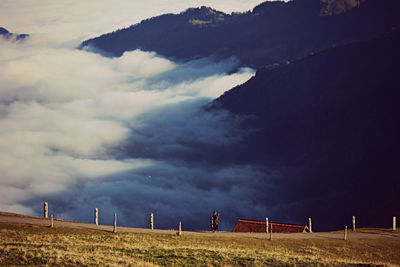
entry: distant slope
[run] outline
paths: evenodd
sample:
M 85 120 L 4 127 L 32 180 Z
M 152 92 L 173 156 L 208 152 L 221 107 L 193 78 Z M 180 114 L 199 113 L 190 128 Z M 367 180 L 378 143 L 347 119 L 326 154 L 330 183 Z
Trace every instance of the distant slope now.
M 245 65 L 257 67 L 287 59 L 291 60 L 302 57 L 313 51 L 317 51 L 334 44 L 357 40 L 369 39 L 383 32 L 388 32 L 394 27 L 400 26 L 399 6 L 397 0 L 295 0 L 290 2 L 265 2 L 254 8 L 252 12 L 227 14 L 206 7 L 189 9 L 178 15 L 168 14 L 146 20 L 136 25 L 91 39 L 82 43 L 80 47 L 90 47 L 109 56 L 121 56 L 123 52 L 138 49 L 153 51 L 168 57 L 183 60 L 199 57 L 215 56 L 219 58 L 234 56 L 238 57 Z
M 0 27 L 0 36 L 1 36 L 7 39 L 11 39 L 15 38 L 15 40 L 21 40 L 26 38 L 30 35 L 26 34 L 17 34 L 11 33 L 6 29 L 2 27 Z
M 398 182 L 400 175 L 400 86 L 398 65 L 400 61 L 400 33 L 396 31 L 382 38 L 335 47 L 291 63 L 265 67 L 259 70 L 254 77 L 244 84 L 227 92 L 214 102 L 214 106 L 219 106 L 237 114 L 252 114 L 256 118 L 242 127 L 260 129 L 243 142 L 248 146 L 237 152 L 243 161 L 257 162 L 273 168 L 281 174 L 279 187 L 282 191 L 281 197 L 282 213 L 284 213 L 285 199 L 291 207 L 287 214 L 309 214 L 319 220 L 321 225 L 332 225 L 342 219 L 359 214 L 363 216 L 362 222 L 377 226 L 379 215 L 387 218 L 400 213 L 398 202 L 400 194 L 400 186 Z

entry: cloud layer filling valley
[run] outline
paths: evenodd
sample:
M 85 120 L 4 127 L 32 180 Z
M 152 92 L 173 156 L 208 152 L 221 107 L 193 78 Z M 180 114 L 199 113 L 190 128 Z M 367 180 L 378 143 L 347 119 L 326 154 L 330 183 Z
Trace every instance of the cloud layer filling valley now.
M 0 40 L 0 210 L 40 215 L 43 201 L 50 202 L 50 210 L 56 217 L 91 222 L 94 207 L 100 208 L 100 223 L 111 223 L 113 211 L 119 213 L 119 225 L 147 226 L 149 212 L 156 213 L 156 227 L 171 228 L 180 220 L 191 229 L 208 229 L 208 215 L 214 209 L 221 210 L 224 230 L 230 230 L 238 217 L 263 216 L 267 209 L 264 192 L 271 189 L 269 184 L 279 175 L 270 170 L 236 162 L 217 153 L 236 146 L 248 132 L 237 127 L 243 118 L 220 111 L 205 112 L 204 106 L 227 90 L 248 80 L 255 72 L 250 69 L 241 69 L 233 74 L 239 63 L 233 58 L 220 62 L 204 59 L 183 63 L 172 62 L 155 54 L 137 50 L 125 53 L 121 58 L 108 58 L 92 53 L 75 49 L 77 44 L 87 38 L 132 24 L 148 17 L 168 12 L 177 12 L 199 4 L 179 0 L 170 5 L 139 4 L 135 1 L 127 3 L 133 11 L 127 13 L 126 1 L 116 2 L 112 9 L 107 9 L 108 16 L 100 15 L 107 5 L 100 1 L 77 2 L 72 0 L 62 4 L 44 0 L 30 6 L 20 1 L 4 1 L 0 6 L 0 25 L 13 32 L 32 34 L 25 42 Z M 220 1 L 217 7 L 206 1 L 200 3 L 228 12 L 249 9 L 262 1 L 237 1 Z M 268 214 L 275 213 L 271 207 Z

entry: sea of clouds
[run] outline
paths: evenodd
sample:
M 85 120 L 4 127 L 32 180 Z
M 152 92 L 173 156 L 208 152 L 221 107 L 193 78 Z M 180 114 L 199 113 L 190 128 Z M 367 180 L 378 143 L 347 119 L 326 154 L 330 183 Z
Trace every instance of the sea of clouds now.
M 151 52 L 131 51 L 118 58 L 107 58 L 97 54 L 75 49 L 80 42 L 88 38 L 136 23 L 142 19 L 168 12 L 180 12 L 189 7 L 205 5 L 227 12 L 248 10 L 262 1 L 178 1 L 102 1 L 39 1 L 5 0 L 0 2 L 0 25 L 15 33 L 27 33 L 31 36 L 24 41 L 12 41 L 0 38 L 0 210 L 35 215 L 41 215 L 43 201 L 49 201 L 50 213 L 60 218 L 91 222 L 94 208 L 100 208 L 100 223 L 111 223 L 114 211 L 119 214 L 119 224 L 133 226 L 147 226 L 149 212 L 156 213 L 156 227 L 172 228 L 180 219 L 188 229 L 204 229 L 209 226 L 209 213 L 216 208 L 226 217 L 222 229 L 230 230 L 237 218 L 265 214 L 268 207 L 261 201 L 263 192 L 270 190 L 268 179 L 273 180 L 278 174 L 266 169 L 218 158 L 217 152 L 239 144 L 249 132 L 237 127 L 243 118 L 220 111 L 205 111 L 204 106 L 227 90 L 246 81 L 254 74 L 254 70 L 246 68 L 237 70 L 239 63 L 234 57 L 218 62 L 206 58 L 184 63 L 171 61 Z

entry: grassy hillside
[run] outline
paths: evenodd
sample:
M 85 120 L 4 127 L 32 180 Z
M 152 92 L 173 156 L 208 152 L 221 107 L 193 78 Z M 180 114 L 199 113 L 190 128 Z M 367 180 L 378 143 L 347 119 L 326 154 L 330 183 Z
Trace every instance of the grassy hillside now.
M 89 266 L 101 265 L 116 266 L 156 266 L 160 265 L 179 266 L 284 266 L 292 265 L 325 266 L 396 265 L 400 264 L 400 239 L 340 240 L 322 240 L 318 239 L 308 240 L 283 239 L 270 241 L 261 239 L 241 238 L 182 236 L 174 236 L 150 234 L 119 233 L 115 234 L 101 231 L 63 228 L 52 228 L 35 226 L 4 224 L 0 223 L 0 266 L 27 265 L 39 265 L 64 266 L 68 265 Z

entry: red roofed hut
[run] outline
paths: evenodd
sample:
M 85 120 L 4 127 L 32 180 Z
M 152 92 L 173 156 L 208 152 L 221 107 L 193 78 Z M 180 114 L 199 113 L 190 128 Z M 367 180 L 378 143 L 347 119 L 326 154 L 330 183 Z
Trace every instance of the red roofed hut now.
M 232 232 L 261 232 L 265 233 L 266 231 L 266 222 L 264 221 L 247 220 L 243 219 L 239 219 L 236 224 Z M 271 229 L 271 225 L 274 233 L 293 233 L 304 232 L 308 231 L 308 227 L 304 225 L 289 224 L 285 223 L 269 222 L 268 225 L 270 230 Z

